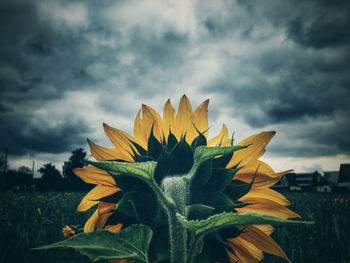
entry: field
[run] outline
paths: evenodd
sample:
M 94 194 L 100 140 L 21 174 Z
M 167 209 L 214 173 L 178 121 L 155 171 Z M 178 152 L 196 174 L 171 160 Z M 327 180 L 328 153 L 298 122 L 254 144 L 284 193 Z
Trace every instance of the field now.
M 55 242 L 63 239 L 61 228 L 67 224 L 72 225 L 82 224 L 89 217 L 89 213 L 77 213 L 76 208 L 85 193 L 35 193 L 13 192 L 0 192 L 0 224 L 1 228 L 0 243 L 0 262 L 12 263 L 23 262 L 35 263 L 68 262 L 77 263 L 90 261 L 86 258 L 73 251 L 60 250 L 52 251 L 32 251 L 31 248 Z M 312 220 L 316 222 L 313 226 L 300 226 L 278 227 L 272 236 L 283 249 L 294 263 L 314 262 L 341 263 L 350 263 L 350 194 L 289 193 L 285 196 L 292 202 L 292 209 L 301 215 L 307 220 Z M 277 257 L 265 254 L 264 263 L 285 262 Z

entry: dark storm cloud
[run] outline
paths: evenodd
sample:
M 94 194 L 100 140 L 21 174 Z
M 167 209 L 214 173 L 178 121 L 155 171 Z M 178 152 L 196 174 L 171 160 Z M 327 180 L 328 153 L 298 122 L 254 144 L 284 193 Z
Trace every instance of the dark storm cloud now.
M 72 150 L 73 145 L 86 144 L 82 131 L 86 132 L 88 128 L 81 119 L 67 117 L 64 122 L 58 123 L 54 118 L 60 115 L 58 111 L 55 117 L 53 113 L 50 118 L 42 119 L 34 113 L 38 110 L 42 110 L 43 105 L 47 104 L 46 108 L 50 107 L 50 101 L 56 101 L 62 98 L 66 90 L 81 88 L 81 84 L 92 80 L 80 65 L 84 64 L 81 59 L 76 59 L 73 54 L 82 55 L 78 51 L 81 40 L 79 34 L 72 36 L 70 29 L 62 30 L 62 27 L 48 20 L 40 12 L 40 2 L 30 1 L 7 1 L 1 2 L 0 13 L 1 18 L 0 29 L 0 55 L 1 59 L 0 76 L 0 116 L 1 120 L 0 141 L 1 148 L 8 147 L 11 154 L 20 155 L 39 152 L 52 153 L 62 153 Z
M 7 123 L 0 129 L 0 135 L 4 144 L 0 145 L 9 149 L 10 154 L 16 155 L 33 154 L 40 152 L 41 153 L 62 153 L 70 151 L 77 147 L 86 143 L 86 138 L 90 130 L 83 122 L 66 119 L 64 123 L 56 124 L 49 123 L 49 120 L 39 119 L 34 119 L 29 116 L 22 116 L 21 117 L 17 116 L 13 116 L 16 118 L 1 117 L 1 123 Z
M 227 59 L 223 75 L 204 89 L 214 93 L 220 92 L 225 94 L 226 103 L 230 103 L 252 127 L 260 128 L 273 125 L 290 125 L 290 139 L 303 138 L 303 145 L 281 144 L 270 149 L 277 154 L 281 154 L 297 156 L 311 156 L 345 154 L 350 154 L 350 140 L 348 136 L 350 129 L 349 119 L 350 109 L 350 41 L 347 28 L 350 28 L 349 2 L 345 3 L 331 1 L 286 1 L 277 5 L 269 4 L 251 5 L 249 1 L 239 1 L 255 21 L 246 24 L 252 23 L 252 31 L 270 32 L 268 22 L 276 31 L 269 34 L 270 39 L 279 34 L 284 33 L 285 38 L 283 43 L 273 43 L 269 46 L 262 41 L 259 53 L 245 54 L 239 58 L 232 56 Z M 216 24 L 207 20 L 204 25 L 211 31 L 217 32 L 217 28 L 228 28 L 226 23 Z M 239 59 L 240 67 L 234 69 L 232 62 Z M 242 76 L 246 76 L 248 80 L 239 83 Z M 312 123 L 313 125 L 299 125 L 303 123 Z M 318 126 L 318 121 L 325 125 Z M 243 39 L 243 33 L 238 36 Z
M 341 45 L 348 44 L 349 40 L 350 16 L 350 1 L 309 1 L 306 8 L 301 7 L 301 12 L 289 21 L 287 30 L 288 34 L 288 37 L 297 43 L 309 47 L 320 48 L 332 46 L 336 47 Z
M 74 145 L 88 135 L 88 122 L 100 122 L 94 119 L 107 113 L 123 120 L 135 117 L 136 109 L 135 100 L 157 101 L 160 97 L 195 91 L 201 96 L 212 99 L 223 98 L 219 106 L 230 108 L 240 116 L 242 122 L 255 129 L 270 128 L 283 129 L 290 138 L 302 141 L 298 145 L 286 143 L 287 138 L 270 148 L 277 154 L 300 156 L 314 156 L 344 153 L 350 154 L 348 114 L 350 106 L 350 52 L 348 28 L 350 28 L 349 1 L 248 1 L 202 1 L 185 5 L 181 3 L 171 6 L 166 3 L 117 1 L 16 1 L 0 2 L 0 58 L 0 116 L 2 123 L 0 146 L 15 149 L 16 155 L 31 152 L 60 153 L 71 150 Z M 80 109 L 83 94 L 87 104 L 91 104 L 88 114 Z M 222 113 L 220 109 L 211 109 L 210 116 L 216 119 Z M 99 115 L 92 115 L 93 107 Z
M 58 153 L 70 150 L 75 140 L 81 140 L 79 129 L 86 126 L 84 121 L 78 118 L 71 120 L 58 107 L 58 112 L 54 112 L 55 118 L 67 118 L 67 121 L 55 124 L 55 120 L 48 121 L 51 128 L 43 129 L 40 123 L 34 122 L 36 110 L 42 110 L 42 104 L 50 111 L 51 104 L 65 99 L 68 91 L 97 92 L 100 86 L 104 92 L 97 106 L 104 110 L 126 115 L 130 113 L 127 107 L 120 107 L 126 101 L 121 98 L 113 99 L 115 95 L 129 89 L 139 90 L 139 96 L 152 97 L 152 90 L 162 90 L 169 80 L 178 78 L 175 74 L 159 76 L 165 68 L 175 68 L 184 63 L 185 55 L 182 51 L 188 43 L 186 35 L 177 32 L 170 27 L 159 34 L 143 30 L 137 26 L 131 27 L 125 34 L 120 30 L 128 20 L 116 25 L 106 16 L 106 12 L 116 1 L 100 4 L 71 1 L 43 2 L 17 0 L 1 3 L 0 43 L 1 66 L 0 71 L 0 108 L 2 123 L 1 147 L 8 147 L 15 149 L 12 153 L 21 154 L 30 151 Z M 129 63 L 124 63 L 125 55 L 130 55 L 133 60 Z M 159 73 L 152 73 L 153 68 L 159 68 Z M 68 139 L 67 132 L 76 133 Z M 76 13 L 68 13 L 73 8 Z M 82 16 L 81 21 L 75 18 Z M 117 84 L 113 79 L 119 79 Z M 23 134 L 24 126 L 27 132 Z M 116 105 L 116 100 L 121 102 Z

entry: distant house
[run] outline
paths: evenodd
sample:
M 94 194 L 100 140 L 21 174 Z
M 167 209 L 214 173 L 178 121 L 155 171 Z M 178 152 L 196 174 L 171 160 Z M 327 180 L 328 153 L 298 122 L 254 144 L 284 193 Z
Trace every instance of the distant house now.
M 290 190 L 300 190 L 309 191 L 313 190 L 313 186 L 315 186 L 315 184 L 319 175 L 319 173 L 315 172 L 313 173 L 297 173 L 299 174 L 294 173 L 290 173 L 286 174 L 286 177 L 288 181 L 290 186 Z
M 278 191 L 288 190 L 291 191 L 307 191 L 330 192 L 350 192 L 350 164 L 340 164 L 340 171 L 327 171 L 322 175 L 316 171 L 312 173 L 288 173 L 276 184 L 272 188 Z
M 334 186 L 338 183 L 339 171 L 325 171 L 324 174 L 325 179 L 332 185 Z
M 347 189 L 347 191 L 350 191 L 350 164 L 341 164 L 340 167 L 338 180 L 337 185 L 338 188 L 343 188 L 343 190 Z
M 271 188 L 273 188 L 277 190 L 279 190 L 302 191 L 300 190 L 308 191 L 313 190 L 313 187 L 317 179 L 316 179 L 319 174 L 316 172 L 312 173 L 288 173 L 276 184 Z

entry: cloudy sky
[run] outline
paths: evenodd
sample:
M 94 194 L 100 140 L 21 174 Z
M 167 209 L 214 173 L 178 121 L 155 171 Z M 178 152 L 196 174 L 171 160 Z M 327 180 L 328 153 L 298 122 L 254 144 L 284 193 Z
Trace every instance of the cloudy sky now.
M 298 172 L 320 170 L 338 170 L 339 163 L 350 162 L 350 127 L 348 115 L 350 111 L 350 2 L 321 0 L 250 1 L 244 0 L 228 1 L 95 1 L 13 0 L 0 2 L 0 150 L 2 155 L 8 146 L 10 166 L 29 165 L 35 159 L 37 168 L 44 163 L 53 161 L 59 169 L 75 148 L 84 147 L 88 150 L 86 137 L 104 146 L 111 146 L 103 132 L 103 122 L 132 134 L 134 117 L 143 102 L 161 112 L 166 99 L 170 98 L 176 108 L 183 93 L 189 96 L 193 109 L 206 99 L 210 99 L 209 109 L 210 135 L 214 136 L 224 122 L 239 141 L 255 133 L 274 129 L 278 132 L 270 144 L 264 158 L 277 170 L 292 168 Z

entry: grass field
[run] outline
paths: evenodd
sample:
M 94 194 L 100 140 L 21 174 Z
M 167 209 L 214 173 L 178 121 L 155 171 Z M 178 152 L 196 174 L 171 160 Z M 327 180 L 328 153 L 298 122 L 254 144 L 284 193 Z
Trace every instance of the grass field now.
M 85 193 L 34 193 L 12 192 L 0 192 L 0 225 L 1 229 L 0 242 L 0 262 L 9 263 L 17 262 L 32 263 L 70 262 L 74 263 L 89 262 L 87 258 L 73 251 L 60 250 L 52 251 L 34 251 L 30 248 L 63 240 L 61 229 L 67 224 L 74 225 L 82 224 L 89 217 L 89 213 L 77 213 L 76 208 Z M 294 263 L 314 262 L 341 263 L 350 263 L 350 194 L 289 193 L 285 196 L 292 202 L 292 209 L 302 215 L 304 219 L 313 220 L 316 224 L 309 226 L 300 226 L 278 227 L 272 236 L 283 249 Z M 285 262 L 277 257 L 265 254 L 264 263 Z

